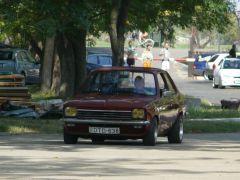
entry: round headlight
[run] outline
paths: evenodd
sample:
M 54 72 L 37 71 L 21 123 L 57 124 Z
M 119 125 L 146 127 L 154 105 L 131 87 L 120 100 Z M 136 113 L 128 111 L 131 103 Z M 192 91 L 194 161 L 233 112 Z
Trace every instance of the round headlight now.
M 132 112 L 132 118 L 137 119 L 143 119 L 145 117 L 145 113 L 144 109 L 133 109 Z
M 64 116 L 71 116 L 72 117 L 77 115 L 77 109 L 74 107 L 66 107 L 65 110 L 64 114 L 66 115 Z

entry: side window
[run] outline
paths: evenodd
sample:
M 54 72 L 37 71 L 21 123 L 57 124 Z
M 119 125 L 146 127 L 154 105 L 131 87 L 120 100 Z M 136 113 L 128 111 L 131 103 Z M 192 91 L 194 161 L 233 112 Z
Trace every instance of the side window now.
M 23 61 L 22 57 L 21 52 L 17 52 L 16 55 L 17 60 L 19 61 Z
M 112 61 L 111 57 L 107 56 L 99 56 L 99 64 L 104 66 L 105 65 L 112 65 Z
M 20 51 L 22 59 L 25 61 L 29 60 L 28 59 L 28 57 L 26 53 L 27 52 L 22 51 L 21 53 Z
M 91 56 L 88 56 L 87 61 L 88 63 L 97 64 L 98 64 L 97 60 L 97 56 L 93 55 L 89 55 Z
M 162 95 L 161 93 L 163 93 L 165 91 L 170 92 L 167 94 L 171 93 L 173 95 L 174 93 L 175 95 L 177 91 L 176 91 L 175 87 L 170 79 L 170 76 L 169 75 L 164 73 L 160 73 L 158 77 L 159 82 L 160 90 L 160 95 Z M 164 87 L 163 88 L 165 89 L 161 90 L 162 86 L 160 83 L 161 83 L 160 76 L 162 79 L 162 83 L 164 83 Z
M 162 90 L 160 89 L 165 89 L 166 88 L 165 83 L 162 76 L 163 76 L 163 75 L 159 73 L 157 76 L 159 85 L 159 89 Z
M 167 91 L 166 87 L 167 88 L 165 81 L 165 80 L 162 73 L 158 73 L 157 76 L 159 87 L 160 92 L 160 96 L 162 96 L 164 91 Z

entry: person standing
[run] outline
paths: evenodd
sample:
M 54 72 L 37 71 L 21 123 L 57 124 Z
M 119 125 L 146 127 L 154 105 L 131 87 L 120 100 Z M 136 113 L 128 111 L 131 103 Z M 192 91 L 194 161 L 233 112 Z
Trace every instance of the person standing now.
M 143 67 L 151 67 L 151 66 L 153 59 L 153 55 L 151 51 L 151 46 L 152 45 L 148 44 L 147 43 L 146 48 L 142 54 Z
M 135 49 L 132 44 L 133 42 L 131 40 L 128 42 L 127 57 L 127 62 L 128 66 L 134 66 L 135 64 Z
M 231 50 L 230 48 L 229 54 L 232 58 L 236 58 L 236 44 L 233 44 Z
M 169 46 L 167 42 L 164 47 L 163 53 L 163 57 L 162 62 L 161 69 L 165 70 L 169 70 L 170 69 L 170 65 L 169 60 L 170 62 L 169 57 L 170 59 L 169 49 L 168 51 Z

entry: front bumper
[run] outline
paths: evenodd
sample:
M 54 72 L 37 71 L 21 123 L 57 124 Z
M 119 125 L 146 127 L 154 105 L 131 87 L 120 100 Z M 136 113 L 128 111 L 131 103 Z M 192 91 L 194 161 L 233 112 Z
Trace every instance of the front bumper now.
M 80 137 L 90 138 L 94 136 L 103 136 L 107 138 L 121 137 L 126 138 L 143 138 L 148 131 L 150 126 L 150 121 L 145 120 L 141 121 L 131 120 L 133 121 L 119 121 L 99 120 L 93 119 L 89 120 L 85 120 L 73 118 L 65 118 L 61 120 L 65 121 L 64 122 L 64 131 L 69 134 L 76 135 Z M 121 133 L 117 134 L 94 134 L 89 132 L 89 127 L 100 127 L 115 128 L 119 128 Z

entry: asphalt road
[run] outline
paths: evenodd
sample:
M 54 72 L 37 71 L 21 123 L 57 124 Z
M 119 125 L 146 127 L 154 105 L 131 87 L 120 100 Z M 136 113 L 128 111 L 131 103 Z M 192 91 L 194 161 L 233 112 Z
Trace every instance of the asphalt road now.
M 240 179 L 240 145 L 239 141 L 240 133 L 232 134 L 186 134 L 183 144 L 168 144 L 166 138 L 159 138 L 158 144 L 153 147 L 147 147 L 142 145 L 141 141 L 108 141 L 102 144 L 94 145 L 88 140 L 80 139 L 77 145 L 67 145 L 63 144 L 62 135 L 39 135 L 35 134 L 15 135 L 0 135 L 0 179 L 79 179 L 108 180 L 117 179 L 121 180 L 138 179 L 161 179 L 165 180 L 172 179 L 184 180 L 188 179 L 223 180 Z

